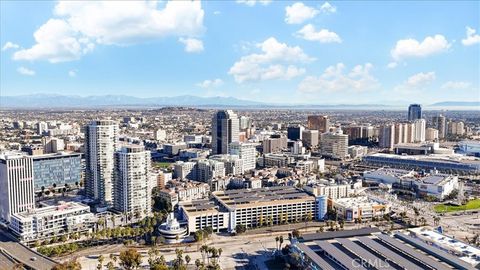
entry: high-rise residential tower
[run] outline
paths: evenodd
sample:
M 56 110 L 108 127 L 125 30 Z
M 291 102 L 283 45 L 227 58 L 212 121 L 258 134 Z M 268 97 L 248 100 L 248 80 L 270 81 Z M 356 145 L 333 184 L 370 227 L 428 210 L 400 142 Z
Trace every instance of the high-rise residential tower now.
M 115 153 L 115 169 L 114 192 L 114 209 L 125 214 L 130 214 L 136 216 L 140 215 L 142 217 L 151 213 L 151 193 L 152 187 L 151 162 L 151 156 L 150 151 L 146 151 L 143 146 L 135 145 L 131 145 L 124 147 L 119 151 Z
M 385 125 L 380 127 L 379 132 L 379 146 L 383 148 L 387 148 L 392 149 L 394 144 L 395 134 L 395 125 L 389 124 L 390 125 Z
M 442 115 L 438 115 L 440 116 L 434 116 L 432 119 L 433 127 L 437 129 L 438 131 L 438 135 L 439 139 L 441 139 L 445 138 L 447 132 L 447 128 L 446 117 Z
M 311 115 L 307 117 L 307 121 L 308 129 L 314 130 L 318 130 L 321 133 L 328 132 L 330 124 L 328 116 L 315 115 Z
M 35 198 L 33 172 L 33 161 L 32 157 L 20 154 L 4 154 L 0 156 L 0 220 L 10 222 L 11 215 L 18 213 L 27 211 L 35 208 Z
M 231 110 L 222 110 L 215 113 L 212 119 L 212 154 L 229 154 L 229 144 L 233 142 L 239 142 L 239 120 L 236 114 Z
M 85 179 L 86 196 L 94 200 L 101 205 L 106 206 L 112 206 L 113 202 L 114 161 L 114 153 L 119 150 L 119 144 L 118 123 L 111 120 L 99 120 L 89 123 L 85 128 L 85 160 L 86 164 Z
M 423 142 L 425 141 L 426 131 L 426 123 L 425 119 L 416 119 L 414 122 L 415 129 L 415 134 L 414 141 L 417 142 Z
M 422 117 L 422 109 L 420 104 L 411 104 L 408 109 L 408 120 L 413 121 L 417 119 L 421 119 Z

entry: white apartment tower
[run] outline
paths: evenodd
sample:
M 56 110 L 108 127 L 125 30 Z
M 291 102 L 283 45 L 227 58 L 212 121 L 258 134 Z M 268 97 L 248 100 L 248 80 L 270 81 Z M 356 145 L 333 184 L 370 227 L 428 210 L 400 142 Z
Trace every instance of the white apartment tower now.
M 112 206 L 113 202 L 114 161 L 114 153 L 119 150 L 119 144 L 118 123 L 112 120 L 99 120 L 92 122 L 85 127 L 85 160 L 86 164 L 85 179 L 86 196 L 105 206 Z
M 229 144 L 233 142 L 239 142 L 239 120 L 236 114 L 231 110 L 222 110 L 215 113 L 212 119 L 212 127 L 211 131 L 212 135 L 212 154 L 229 154 Z
M 415 129 L 415 137 L 414 141 L 417 142 L 423 142 L 425 141 L 426 129 L 426 120 L 424 119 L 417 119 L 414 121 Z
M 243 167 L 244 171 L 249 171 L 255 169 L 256 165 L 256 145 L 252 143 L 248 143 L 232 142 L 229 149 L 229 153 L 233 155 L 238 155 L 243 161 Z
M 28 156 L 17 154 L 5 154 L 0 156 L 0 220 L 10 222 L 11 216 L 17 213 L 24 212 L 35 208 L 35 198 L 33 172 L 33 159 Z
M 115 170 L 114 193 L 114 209 L 125 214 L 137 215 L 138 213 L 143 217 L 151 213 L 151 201 L 152 177 L 150 169 L 151 167 L 151 156 L 150 151 L 146 151 L 143 146 L 135 145 L 131 145 L 124 147 L 115 154 Z

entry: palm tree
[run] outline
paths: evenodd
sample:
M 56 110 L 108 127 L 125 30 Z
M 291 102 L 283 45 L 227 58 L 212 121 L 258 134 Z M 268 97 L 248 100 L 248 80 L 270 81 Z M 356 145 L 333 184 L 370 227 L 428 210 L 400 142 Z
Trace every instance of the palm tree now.
M 202 245 L 200 248 L 201 255 L 202 255 L 203 262 L 205 265 L 205 258 L 206 254 L 208 257 L 208 246 L 206 245 Z
M 279 250 L 281 250 L 281 247 L 284 241 L 283 236 L 280 236 L 279 239 Z
M 199 270 L 201 265 L 201 263 L 200 259 L 196 259 L 195 262 L 196 269 Z
M 188 254 L 185 256 L 186 267 L 188 270 L 188 266 L 191 260 L 191 258 Z
M 427 221 L 426 220 L 423 216 L 422 217 L 421 216 L 419 220 L 420 222 L 421 224 L 422 222 L 422 226 L 426 226 Z
M 276 248 L 278 251 L 278 247 L 279 237 L 278 236 L 275 237 L 276 244 Z
M 114 229 L 115 227 L 115 217 L 113 214 L 110 218 L 110 219 L 112 223 Z
M 415 226 L 417 226 L 417 219 L 420 214 L 419 209 L 417 207 L 413 207 L 413 209 L 415 217 L 414 222 Z
M 433 220 L 434 220 L 434 226 L 435 226 L 439 225 L 440 219 L 440 217 L 436 216 L 435 216 Z

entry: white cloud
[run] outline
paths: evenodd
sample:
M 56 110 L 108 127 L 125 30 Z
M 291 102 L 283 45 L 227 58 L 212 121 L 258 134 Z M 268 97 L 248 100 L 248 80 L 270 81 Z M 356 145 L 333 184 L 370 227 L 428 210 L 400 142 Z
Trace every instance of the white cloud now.
M 319 11 L 314 8 L 305 5 L 301 2 L 297 2 L 292 5 L 285 8 L 286 14 L 285 22 L 289 24 L 300 24 L 307 20 L 315 17 L 319 12 Z
M 209 80 L 205 80 L 202 82 L 196 84 L 198 87 L 205 88 L 219 87 L 219 86 L 223 85 L 223 81 L 221 79 L 217 78 L 218 79 Z
M 53 63 L 58 62 L 75 60 L 94 49 L 95 44 L 112 45 L 128 45 L 160 39 L 166 36 L 195 37 L 204 32 L 203 20 L 204 14 L 200 1 L 168 1 L 162 9 L 158 9 L 156 1 L 61 1 L 55 7 L 54 12 L 57 17 L 49 20 L 36 31 L 34 35 L 36 43 L 31 48 L 18 51 L 14 54 L 14 60 L 47 60 Z
M 371 90 L 379 87 L 379 81 L 370 73 L 373 67 L 372 63 L 366 63 L 363 65 L 357 65 L 348 73 L 344 72 L 346 67 L 343 63 L 339 63 L 334 66 L 330 66 L 319 76 L 308 76 L 298 85 L 298 90 L 305 93 L 326 92 L 349 91 L 347 90 L 360 91 Z
M 390 62 L 387 66 L 387 68 L 393 69 L 397 67 L 398 65 L 398 63 L 396 62 Z
M 229 71 L 229 74 L 234 76 L 236 82 L 241 83 L 247 81 L 252 81 L 276 79 L 290 79 L 305 73 L 305 69 L 291 65 L 291 63 L 305 63 L 313 61 L 314 59 L 305 54 L 301 48 L 297 46 L 293 47 L 288 46 L 287 44 L 278 42 L 275 38 L 271 37 L 255 46 L 261 49 L 262 53 L 254 53 L 243 57 L 232 66 Z M 284 66 L 285 63 L 290 64 L 289 66 Z
M 273 1 L 271 0 L 238 0 L 235 2 L 242 4 L 244 4 L 248 6 L 254 6 L 258 3 L 265 6 L 270 4 Z
M 336 7 L 327 2 L 325 2 L 320 8 L 321 11 L 325 13 L 335 13 L 336 11 Z
M 434 81 L 436 78 L 435 72 L 431 72 L 423 73 L 422 72 L 409 77 L 405 83 L 406 85 L 411 87 L 413 88 L 417 88 L 422 87 Z
M 214 11 L 213 14 L 216 15 L 220 15 L 221 13 L 221 11 Z
M 77 73 L 75 70 L 70 70 L 68 73 L 69 77 L 76 77 Z
M 425 73 L 421 72 L 411 76 L 405 81 L 401 84 L 396 86 L 394 89 L 395 92 L 406 94 L 412 94 L 414 90 L 419 90 L 424 89 L 434 81 L 435 81 L 436 77 L 436 76 L 435 72 L 427 72 Z
M 193 53 L 202 52 L 204 49 L 203 42 L 200 40 L 193 38 L 180 38 L 179 41 L 185 45 L 185 51 L 188 52 Z
M 79 58 L 90 51 L 94 49 L 94 44 L 90 42 L 88 38 L 79 38 L 76 32 L 68 23 L 63 20 L 57 19 L 50 19 L 34 33 L 36 44 L 29 49 L 20 50 L 15 52 L 13 56 L 13 60 L 47 60 L 53 63 L 75 60 Z
M 470 82 L 458 81 L 447 81 L 449 82 L 445 82 L 441 87 L 442 89 L 457 90 L 462 89 L 466 89 L 470 87 L 471 85 L 471 83 Z
M 428 36 L 421 42 L 414 39 L 406 39 L 397 41 L 396 45 L 391 51 L 391 56 L 397 61 L 404 58 L 413 57 L 424 57 L 435 54 L 444 52 L 448 50 L 451 46 L 443 35 L 438 34 L 432 37 Z
M 19 47 L 20 46 L 9 41 L 7 42 L 6 42 L 2 48 L 2 51 L 5 51 L 9 49 L 18 49 Z
M 24 67 L 19 67 L 17 70 L 17 72 L 23 75 L 32 76 L 33 76 L 37 73 L 35 71 Z
M 334 32 L 332 32 L 327 29 L 322 29 L 317 32 L 316 33 L 315 28 L 312 24 L 308 24 L 303 27 L 303 28 L 296 32 L 297 37 L 303 38 L 303 39 L 311 41 L 317 41 L 321 43 L 341 43 L 342 41 L 340 37 Z
M 466 28 L 466 33 L 467 37 L 464 39 L 462 39 L 462 44 L 466 46 L 474 45 L 475 44 L 480 43 L 480 36 L 479 34 L 475 34 L 476 32 L 476 30 L 468 26 Z

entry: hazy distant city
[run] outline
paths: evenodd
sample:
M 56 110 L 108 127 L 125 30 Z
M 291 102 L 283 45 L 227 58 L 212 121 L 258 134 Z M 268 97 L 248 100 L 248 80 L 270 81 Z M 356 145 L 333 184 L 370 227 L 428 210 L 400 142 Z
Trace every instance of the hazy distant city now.
M 0 270 L 127 270 L 328 269 L 369 270 L 392 269 L 480 269 L 480 34 L 480 3 L 476 1 L 454 2 L 340 2 L 248 0 L 226 1 L 0 1 Z

